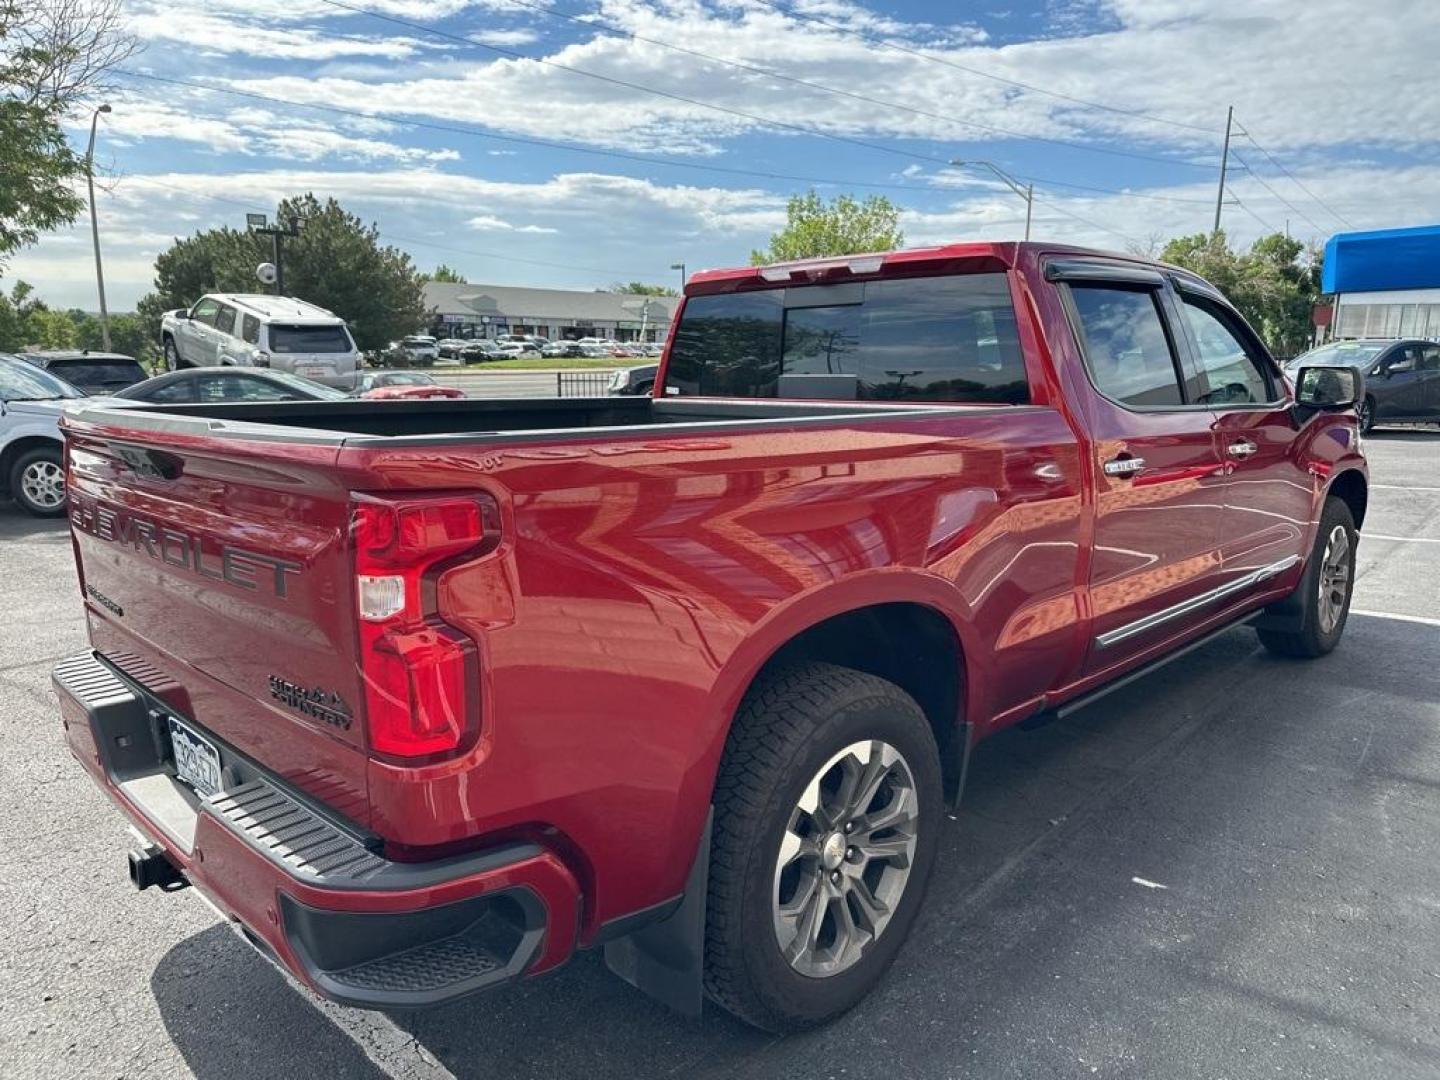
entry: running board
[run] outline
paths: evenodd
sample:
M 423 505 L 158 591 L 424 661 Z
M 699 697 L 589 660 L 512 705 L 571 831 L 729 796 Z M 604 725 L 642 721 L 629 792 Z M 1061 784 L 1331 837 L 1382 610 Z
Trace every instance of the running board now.
M 1111 694 L 1158 671 L 1173 661 L 1194 651 L 1236 628 L 1253 623 L 1262 613 L 1250 612 L 1203 635 L 1195 640 L 1097 688 L 1052 708 L 1043 709 L 1021 723 L 1022 728 L 1029 730 L 1066 718 Z

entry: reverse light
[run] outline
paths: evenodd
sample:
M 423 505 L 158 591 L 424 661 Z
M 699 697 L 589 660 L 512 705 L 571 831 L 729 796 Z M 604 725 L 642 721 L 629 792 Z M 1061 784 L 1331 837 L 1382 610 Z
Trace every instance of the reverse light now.
M 471 638 L 445 622 L 437 608 L 435 582 L 457 560 L 482 554 L 499 543 L 499 507 L 488 495 L 473 496 L 394 500 L 357 496 L 352 508 L 360 647 L 370 747 L 375 753 L 413 759 L 455 751 L 476 726 L 478 712 L 478 654 Z

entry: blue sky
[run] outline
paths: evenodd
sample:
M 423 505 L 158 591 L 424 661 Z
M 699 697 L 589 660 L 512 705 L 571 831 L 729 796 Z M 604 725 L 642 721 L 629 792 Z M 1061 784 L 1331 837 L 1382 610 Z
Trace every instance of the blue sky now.
M 675 281 L 672 262 L 697 268 L 743 262 L 783 220 L 785 197 L 813 185 L 823 194 L 882 192 L 900 205 L 909 243 L 1019 236 L 1024 204 L 980 169 L 949 167 L 950 159 L 987 159 L 1036 186 L 1035 237 L 1140 250 L 1171 236 L 1210 228 L 1226 106 L 1233 103 L 1240 126 L 1225 225 L 1242 242 L 1287 224 L 1297 238 L 1320 241 L 1336 230 L 1434 222 L 1439 205 L 1440 19 L 1417 19 L 1408 0 L 1202 0 L 1043 0 L 1021 4 L 927 0 L 173 0 L 127 0 L 127 18 L 146 48 L 128 64 L 102 123 L 97 160 L 112 173 L 99 202 L 112 307 L 126 309 L 150 286 L 153 258 L 174 236 L 229 223 L 304 190 L 337 197 L 425 267 L 447 262 L 476 282 L 593 288 L 619 280 Z M 55 305 L 94 307 L 88 227 L 49 235 L 9 267 Z

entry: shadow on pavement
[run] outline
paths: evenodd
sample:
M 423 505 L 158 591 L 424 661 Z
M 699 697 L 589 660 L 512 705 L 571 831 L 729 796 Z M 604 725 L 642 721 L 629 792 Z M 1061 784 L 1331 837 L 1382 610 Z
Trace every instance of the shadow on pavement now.
M 0 500 L 0 541 L 11 538 L 29 537 L 50 534 L 58 535 L 67 533 L 69 520 L 63 516 L 52 518 L 42 518 L 33 516 L 20 509 L 15 503 Z
M 1310 664 L 1271 659 L 1247 630 L 1226 635 L 1174 663 L 1164 675 L 1128 687 L 1061 724 L 999 734 L 977 750 L 964 808 L 946 827 L 925 910 L 890 976 L 862 1006 L 826 1030 L 779 1039 L 751 1030 L 711 1006 L 700 1022 L 677 1017 L 608 974 L 596 954 L 584 954 L 556 974 L 495 995 L 391 1019 L 456 1077 L 838 1077 L 1294 1075 L 1432 1077 L 1440 1066 L 1440 955 L 1434 946 L 1440 823 L 1433 786 L 1440 783 L 1439 628 L 1357 617 L 1339 653 Z M 171 1036 L 201 1080 L 258 1075 L 373 1075 L 373 1066 L 275 974 L 218 928 L 188 940 L 169 953 L 152 983 Z

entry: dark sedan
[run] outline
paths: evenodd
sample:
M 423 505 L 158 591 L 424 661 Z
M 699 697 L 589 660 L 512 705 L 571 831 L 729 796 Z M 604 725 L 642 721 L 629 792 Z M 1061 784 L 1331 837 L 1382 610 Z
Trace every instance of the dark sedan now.
M 1306 365 L 1347 365 L 1364 372 L 1365 394 L 1360 411 L 1362 431 L 1368 431 L 1376 425 L 1392 422 L 1419 423 L 1440 422 L 1440 344 L 1420 339 L 1383 340 L 1361 339 L 1327 344 L 1297 357 L 1287 365 L 1291 373 Z
M 157 376 L 119 392 L 116 397 L 162 404 L 204 403 L 224 401 L 252 402 L 314 400 L 337 400 L 349 397 L 345 392 L 290 373 L 272 370 L 226 366 L 206 368 L 187 368 Z

